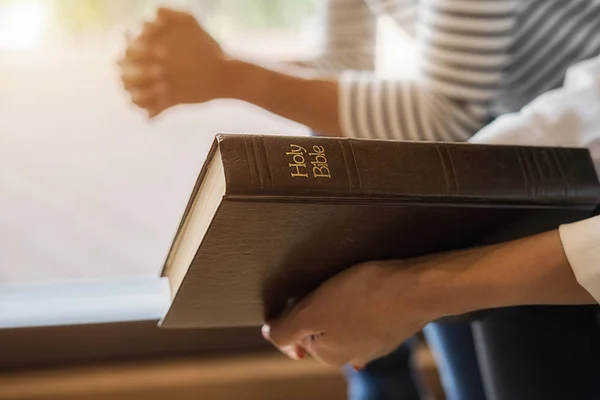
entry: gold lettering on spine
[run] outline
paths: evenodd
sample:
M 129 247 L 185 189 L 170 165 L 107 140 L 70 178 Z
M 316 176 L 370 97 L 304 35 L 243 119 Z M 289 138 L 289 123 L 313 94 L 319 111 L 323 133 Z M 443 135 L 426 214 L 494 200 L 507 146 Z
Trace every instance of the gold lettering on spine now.
M 314 151 L 308 154 L 314 158 L 311 162 L 313 167 L 312 170 L 314 178 L 331 178 L 331 174 L 329 168 L 324 146 L 318 146 L 316 144 L 312 149 Z
M 290 174 L 292 178 L 308 178 L 312 176 L 314 178 L 331 178 L 331 172 L 328 163 L 326 152 L 324 146 L 316 145 L 312 146 L 312 152 L 308 152 L 304 147 L 294 144 L 290 144 L 290 151 L 284 153 L 289 157 L 289 161 L 288 165 L 291 169 Z M 308 175 L 310 170 L 313 175 Z

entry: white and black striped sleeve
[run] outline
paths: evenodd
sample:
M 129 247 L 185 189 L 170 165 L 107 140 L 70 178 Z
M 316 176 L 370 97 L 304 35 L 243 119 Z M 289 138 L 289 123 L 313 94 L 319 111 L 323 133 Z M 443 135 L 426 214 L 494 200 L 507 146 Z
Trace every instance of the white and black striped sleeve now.
M 341 75 L 339 83 L 340 122 L 344 136 L 405 140 L 465 141 L 487 121 L 490 101 L 499 95 L 502 70 L 508 61 L 507 51 L 511 42 L 518 0 L 422 0 L 419 4 L 416 37 L 420 60 L 418 76 L 410 79 L 386 80 L 365 72 L 347 71 Z
M 325 37 L 321 54 L 310 62 L 310 65 L 317 69 L 335 73 L 339 73 L 345 70 L 352 70 L 373 71 L 375 62 L 375 49 L 377 29 L 377 17 L 366 4 L 364 0 L 326 0 L 324 12 L 324 29 Z

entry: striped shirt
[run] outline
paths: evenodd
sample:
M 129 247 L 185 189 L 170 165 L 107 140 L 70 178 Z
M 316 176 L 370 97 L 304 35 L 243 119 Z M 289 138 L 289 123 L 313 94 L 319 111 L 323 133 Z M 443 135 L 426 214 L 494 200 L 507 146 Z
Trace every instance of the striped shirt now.
M 465 141 L 492 117 L 508 112 L 516 111 L 540 94 L 561 85 L 567 68 L 572 64 L 600 53 L 600 0 L 328 0 L 326 17 L 327 37 L 324 53 L 313 62 L 319 68 L 340 73 L 340 120 L 344 136 L 408 140 Z M 382 79 L 373 74 L 377 17 L 388 14 L 416 43 L 419 61 L 418 73 L 412 79 Z

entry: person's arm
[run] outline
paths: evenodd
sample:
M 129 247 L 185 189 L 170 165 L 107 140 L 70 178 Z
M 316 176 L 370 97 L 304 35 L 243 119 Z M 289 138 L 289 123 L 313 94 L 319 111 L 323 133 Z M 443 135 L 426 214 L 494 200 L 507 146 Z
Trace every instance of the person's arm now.
M 290 311 L 279 318 L 268 322 L 263 331 L 266 337 L 283 352 L 295 360 L 308 353 L 327 365 L 338 366 L 350 364 L 360 369 L 369 362 L 394 350 L 401 343 L 430 322 L 444 317 L 463 314 L 482 309 L 522 305 L 555 305 L 594 304 L 594 298 L 578 284 L 562 246 L 557 230 L 534 236 L 496 245 L 405 260 L 376 261 L 358 265 L 332 278 L 303 300 Z M 598 217 L 590 222 L 599 233 L 600 221 Z M 594 238 L 600 241 L 600 234 L 596 233 Z M 597 270 L 600 258 L 595 258 Z
M 498 80 L 510 41 L 510 28 L 514 22 L 513 10 L 516 2 L 512 0 L 495 0 L 492 8 L 454 9 L 452 5 L 445 8 L 434 2 L 424 2 L 419 5 L 420 28 L 419 47 L 421 54 L 420 72 L 418 77 L 407 79 L 382 79 L 370 72 L 346 71 L 340 77 L 319 75 L 313 72 L 289 73 L 226 57 L 191 16 L 175 15 L 173 11 L 163 10 L 159 15 L 170 28 L 159 40 L 170 53 L 162 62 L 165 73 L 168 99 L 164 102 L 149 83 L 147 64 L 131 63 L 127 56 L 123 64 L 124 86 L 132 92 L 133 101 L 154 115 L 173 105 L 188 102 L 198 103 L 218 98 L 235 98 L 251 102 L 287 118 L 308 126 L 322 135 L 405 140 L 429 140 L 458 141 L 468 139 L 487 119 L 487 104 L 498 92 Z M 131 79 L 127 68 L 140 68 L 138 79 Z M 137 42 L 136 47 L 152 47 L 153 43 Z M 456 30 L 457 25 L 464 29 Z
M 477 310 L 526 305 L 582 305 L 600 302 L 600 216 L 538 235 L 495 245 L 404 260 L 375 261 L 355 266 L 330 279 L 283 316 L 268 322 L 263 329 L 264 336 L 291 358 L 298 359 L 308 353 L 327 365 L 341 366 L 349 363 L 359 369 L 372 360 L 391 352 L 401 343 L 430 322 L 445 317 L 464 314 Z
M 239 60 L 230 60 L 226 67 L 229 78 L 223 97 L 237 99 L 251 103 L 283 117 L 302 123 L 308 126 L 314 131 L 323 135 L 338 136 L 342 135 L 338 117 L 338 96 L 339 86 L 335 76 L 329 76 L 307 69 L 299 69 L 290 74 L 285 68 L 278 70 Z

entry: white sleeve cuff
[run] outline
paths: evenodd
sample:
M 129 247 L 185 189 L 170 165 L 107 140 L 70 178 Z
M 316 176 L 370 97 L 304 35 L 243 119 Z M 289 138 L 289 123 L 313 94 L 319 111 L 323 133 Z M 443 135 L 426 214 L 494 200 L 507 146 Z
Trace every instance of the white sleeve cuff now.
M 584 288 L 600 303 L 600 215 L 592 218 L 578 222 L 569 224 L 561 225 L 559 229 L 559 233 L 566 256 L 569 262 L 579 284 Z

